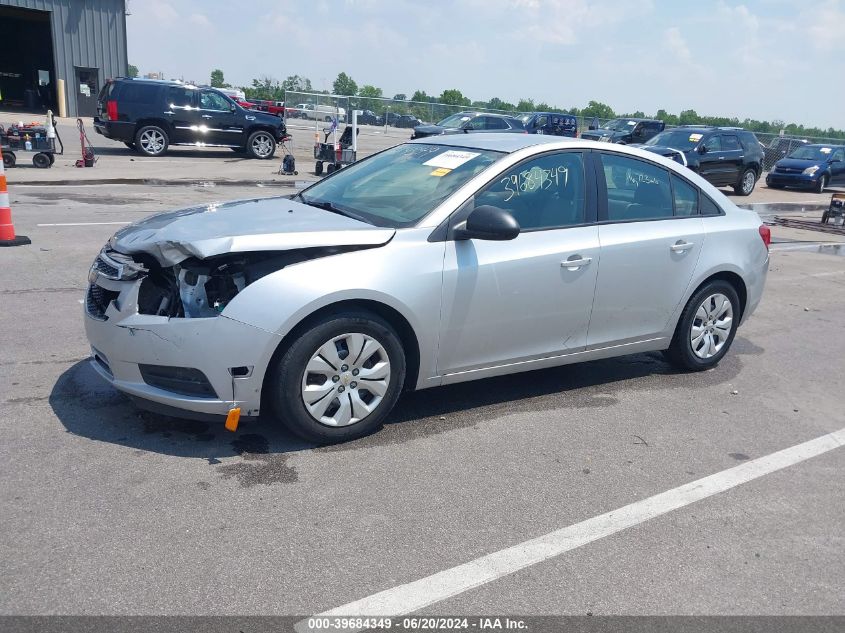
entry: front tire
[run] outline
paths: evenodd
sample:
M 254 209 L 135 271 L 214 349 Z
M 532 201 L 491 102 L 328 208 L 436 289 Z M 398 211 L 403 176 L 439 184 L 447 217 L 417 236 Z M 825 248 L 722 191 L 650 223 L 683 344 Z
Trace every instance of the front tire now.
M 819 179 L 817 184 L 813 190 L 817 193 L 823 193 L 827 185 L 827 175 L 822 175 Z
M 680 369 L 692 371 L 702 371 L 715 366 L 727 352 L 733 341 L 739 321 L 741 308 L 737 292 L 731 284 L 722 280 L 716 280 L 706 284 L 691 297 L 682 313 L 666 356 L 671 363 Z
M 169 139 L 165 130 L 157 126 L 151 125 L 142 127 L 137 133 L 135 142 L 136 148 L 140 153 L 154 158 L 165 154 L 169 145 Z
M 269 374 L 268 394 L 272 409 L 279 421 L 294 433 L 307 440 L 323 444 L 347 441 L 367 435 L 378 429 L 397 401 L 405 380 L 406 364 L 404 351 L 395 330 L 377 315 L 362 311 L 327 316 L 299 337 L 275 363 Z
M 246 148 L 250 155 L 255 158 L 264 160 L 272 158 L 275 152 L 276 146 L 276 142 L 271 133 L 264 130 L 258 130 L 250 135 L 247 142 Z
M 735 192 L 737 195 L 746 196 L 750 195 L 753 191 L 756 183 L 757 177 L 754 169 L 746 169 L 740 178 L 738 183 L 733 187 Z

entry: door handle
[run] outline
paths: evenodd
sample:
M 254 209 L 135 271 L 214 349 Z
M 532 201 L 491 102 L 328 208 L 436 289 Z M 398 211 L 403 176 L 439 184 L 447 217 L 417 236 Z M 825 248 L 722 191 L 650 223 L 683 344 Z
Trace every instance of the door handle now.
M 573 258 L 561 261 L 561 267 L 569 270 L 574 271 L 583 266 L 587 265 L 592 261 L 592 257 L 583 257 L 573 256 Z
M 721 156 L 717 159 L 721 160 L 725 160 L 726 158 L 725 156 Z
M 674 252 L 683 252 L 690 249 L 694 246 L 694 243 L 688 242 L 684 242 L 680 241 L 670 246 L 670 250 Z
M 200 115 L 203 117 L 201 118 L 210 119 L 214 117 L 211 115 Z
M 166 115 L 173 116 L 175 113 L 172 111 L 165 111 L 164 114 Z

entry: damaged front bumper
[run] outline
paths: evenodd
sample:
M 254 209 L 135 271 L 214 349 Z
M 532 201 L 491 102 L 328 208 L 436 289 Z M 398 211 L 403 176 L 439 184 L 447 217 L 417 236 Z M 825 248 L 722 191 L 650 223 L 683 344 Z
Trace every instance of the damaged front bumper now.
M 267 365 L 280 339 L 278 335 L 221 315 L 202 318 L 178 318 L 138 313 L 138 294 L 143 278 L 116 281 L 93 270 L 84 304 L 86 333 L 92 347 L 92 367 L 116 388 L 148 403 L 153 410 L 174 409 L 209 416 L 225 416 L 232 408 L 240 408 L 243 415 L 253 417 L 260 413 L 261 389 Z

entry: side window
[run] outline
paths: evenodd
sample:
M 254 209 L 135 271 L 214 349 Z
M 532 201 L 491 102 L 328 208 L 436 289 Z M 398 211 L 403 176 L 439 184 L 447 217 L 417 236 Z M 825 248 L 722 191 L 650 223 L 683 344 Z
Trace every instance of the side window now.
M 539 117 L 536 122 L 536 127 L 541 128 L 545 128 L 548 124 L 548 119 L 546 115 Z M 556 123 L 553 118 L 553 123 L 556 124 Z
M 701 196 L 700 209 L 700 213 L 707 216 L 720 215 L 722 213 L 719 207 L 707 196 L 702 194 Z
M 495 130 L 508 129 L 509 127 L 507 123 L 502 119 L 494 117 L 485 117 L 486 120 L 485 129 L 491 130 Z
M 564 152 L 546 155 L 521 163 L 502 174 L 475 196 L 474 206 L 490 205 L 504 209 L 511 213 L 524 231 L 557 228 L 585 223 L 585 182 L 583 156 L 580 152 Z
M 193 97 L 196 91 L 179 87 L 172 87 L 168 89 L 167 102 L 171 107 L 184 107 L 191 106 L 192 104 Z
M 206 110 L 225 111 L 229 111 L 230 107 L 228 100 L 218 93 L 209 91 L 202 91 L 200 98 L 200 108 Z
M 480 116 L 472 119 L 468 122 L 467 127 L 472 130 L 481 130 L 485 129 L 486 121 L 487 117 Z
M 131 84 L 127 82 L 124 86 L 120 94 L 120 99 L 124 101 L 129 102 L 148 105 L 154 103 L 158 87 L 154 85 L 135 84 Z
M 704 148 L 705 146 L 708 152 L 718 152 L 722 150 L 721 142 L 719 135 L 714 135 L 704 143 Z
M 833 154 L 832 159 L 834 160 L 838 160 L 844 162 L 845 162 L 845 149 L 837 149 Z
M 737 137 L 734 135 L 722 135 L 722 151 L 729 151 L 738 150 L 740 149 Z
M 690 216 L 698 214 L 698 200 L 699 196 L 697 188 L 678 177 L 673 174 L 671 177 L 675 216 Z
M 655 165 L 627 157 L 602 153 L 601 158 L 607 188 L 608 220 L 619 221 L 668 218 L 673 216 L 672 194 L 667 171 Z

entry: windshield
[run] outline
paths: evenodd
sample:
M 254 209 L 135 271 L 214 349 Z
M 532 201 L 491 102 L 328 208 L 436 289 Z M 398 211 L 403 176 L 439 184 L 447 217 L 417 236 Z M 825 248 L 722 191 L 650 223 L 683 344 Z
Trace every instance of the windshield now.
M 470 120 L 471 116 L 464 114 L 453 114 L 437 123 L 438 126 L 451 129 L 456 129 L 461 127 L 465 122 Z
M 804 145 L 806 146 L 799 147 L 788 156 L 789 158 L 810 160 L 819 161 L 825 161 L 830 159 L 835 148 L 830 146 L 812 145 Z
M 400 145 L 353 164 L 302 192 L 298 197 L 305 203 L 365 221 L 376 226 L 396 228 L 411 226 L 430 212 L 441 202 L 471 178 L 485 169 L 505 154 L 495 151 L 413 143 Z
M 602 128 L 603 129 L 614 131 L 628 131 L 634 128 L 638 124 L 634 121 L 623 119 L 613 119 L 605 124 Z
M 683 150 L 691 149 L 696 146 L 703 136 L 703 133 L 687 130 L 681 130 L 677 129 L 668 131 L 661 132 L 644 143 L 644 145 L 651 146 L 660 146 Z

